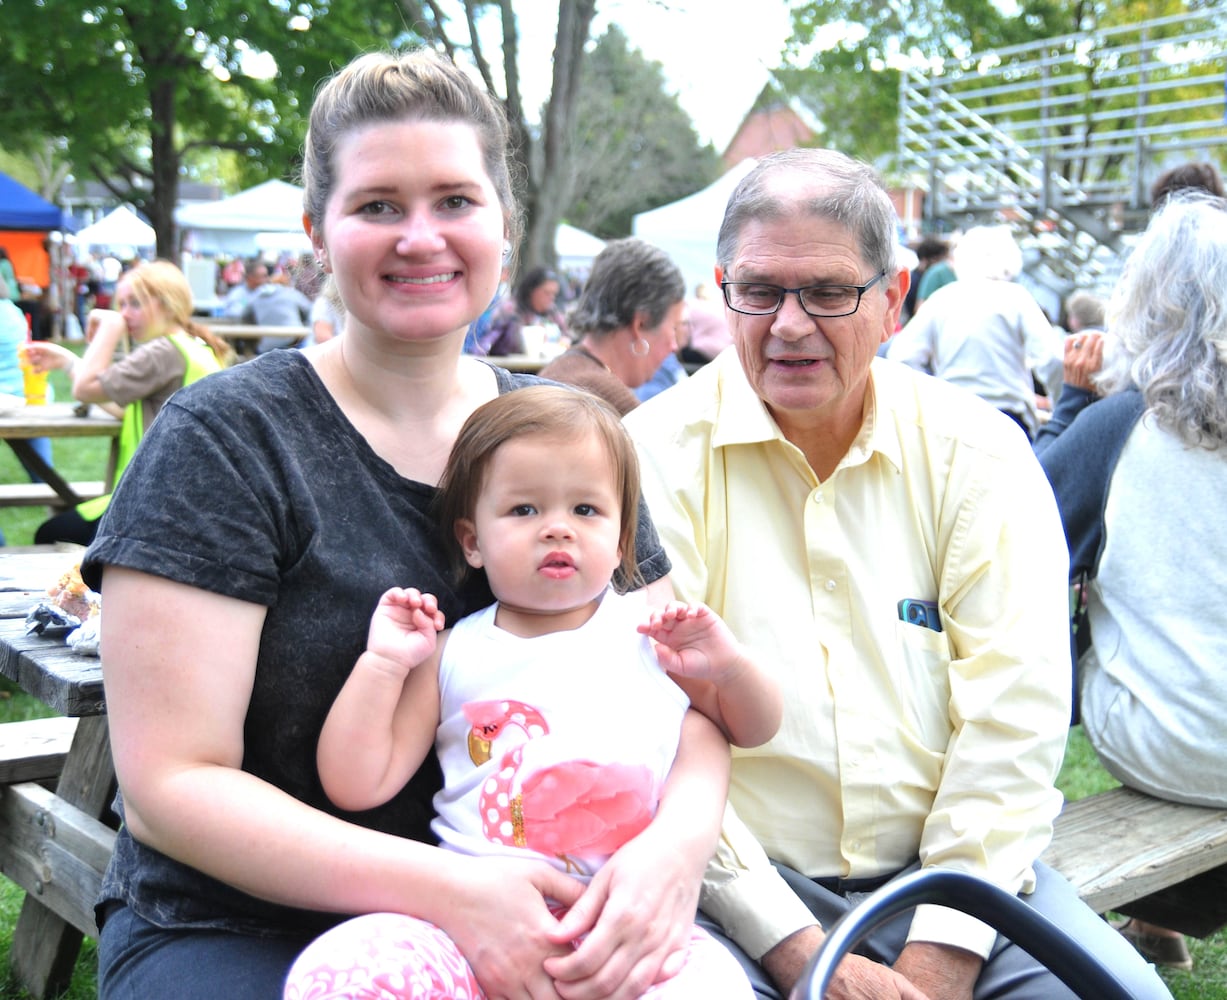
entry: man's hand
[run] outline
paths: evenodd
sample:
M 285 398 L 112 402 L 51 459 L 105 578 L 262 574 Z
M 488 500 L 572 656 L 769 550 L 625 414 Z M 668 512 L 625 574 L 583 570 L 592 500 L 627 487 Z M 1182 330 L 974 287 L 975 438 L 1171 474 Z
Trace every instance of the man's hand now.
M 977 954 L 952 946 L 921 942 L 913 942 L 906 945 L 894 965 L 894 969 L 923 991 L 933 1000 L 970 1000 L 984 962 Z
M 846 955 L 840 963 L 823 1000 L 931 1000 L 923 992 L 901 975 L 880 964 L 856 955 Z M 775 946 L 762 957 L 761 964 L 783 995 L 788 995 L 803 973 L 808 962 L 821 946 L 826 936 L 818 926 L 801 929 Z

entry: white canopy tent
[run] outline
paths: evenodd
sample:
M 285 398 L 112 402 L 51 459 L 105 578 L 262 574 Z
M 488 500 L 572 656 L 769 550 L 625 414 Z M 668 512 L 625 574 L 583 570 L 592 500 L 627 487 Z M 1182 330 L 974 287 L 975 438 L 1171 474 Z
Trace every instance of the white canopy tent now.
M 274 178 L 223 200 L 182 206 L 175 210 L 176 223 L 185 231 L 185 248 L 193 253 L 238 256 L 253 256 L 263 249 L 262 244 L 279 243 L 289 247 L 301 246 L 303 234 L 302 188 Z
M 78 231 L 71 239 L 82 252 L 96 249 L 120 252 L 122 256 L 133 256 L 136 250 L 153 248 L 156 244 L 155 230 L 140 218 L 132 209 L 122 204 L 97 222 Z
M 757 164 L 755 159 L 747 158 L 733 167 L 708 187 L 672 203 L 634 216 L 632 234 L 666 251 L 682 272 L 688 291 L 692 291 L 698 283 L 714 283 L 713 270 L 716 258 L 716 238 L 729 197 L 739 181 Z
M 581 229 L 562 222 L 558 227 L 555 238 L 555 250 L 560 268 L 565 271 L 575 272 L 579 271 L 586 272 L 590 270 L 593 261 L 605 246 L 605 241 Z

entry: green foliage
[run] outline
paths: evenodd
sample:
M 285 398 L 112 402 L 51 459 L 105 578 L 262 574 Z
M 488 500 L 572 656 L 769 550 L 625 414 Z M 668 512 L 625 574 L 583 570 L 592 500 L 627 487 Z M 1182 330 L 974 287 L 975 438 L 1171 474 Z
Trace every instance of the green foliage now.
M 777 81 L 786 92 L 803 100 L 825 126 L 824 143 L 872 162 L 891 155 L 897 150 L 899 73 L 906 68 L 924 67 L 932 71 L 951 70 L 969 56 L 1082 31 L 1091 31 L 1204 8 L 1198 0 L 1142 0 L 1112 4 L 1099 0 L 1060 3 L 1055 0 L 1020 0 L 1014 13 L 1006 14 L 994 0 L 896 0 L 864 5 L 853 0 L 806 0 L 792 9 L 793 33 L 786 51 L 787 64 L 777 71 Z M 1072 83 L 1042 93 L 1051 98 L 1081 90 L 1080 84 Z M 1044 103 L 1037 84 L 1031 114 Z M 1122 107 L 1134 107 L 1127 97 L 1120 97 Z M 976 76 L 975 66 L 967 66 L 969 75 Z M 1098 102 L 1095 111 L 1112 107 Z
M 623 31 L 614 24 L 599 40 L 584 62 L 570 150 L 572 193 L 563 214 L 571 223 L 607 238 L 630 234 L 633 215 L 675 200 L 708 185 L 719 173 L 719 157 L 710 144 L 702 145 L 689 118 L 667 91 L 662 66 L 631 47 Z
M 6 58 L 0 62 L 0 129 L 10 149 L 32 151 L 48 137 L 63 137 L 65 157 L 79 176 L 92 176 L 147 213 L 157 230 L 160 254 L 174 254 L 172 217 L 179 177 L 189 170 L 195 150 L 226 150 L 234 158 L 244 182 L 288 175 L 301 144 L 305 111 L 318 81 L 357 52 L 413 38 L 397 0 L 322 0 L 289 4 L 281 0 L 125 0 L 121 3 L 78 0 L 11 0 L 0 4 L 0 36 L 5 39 Z

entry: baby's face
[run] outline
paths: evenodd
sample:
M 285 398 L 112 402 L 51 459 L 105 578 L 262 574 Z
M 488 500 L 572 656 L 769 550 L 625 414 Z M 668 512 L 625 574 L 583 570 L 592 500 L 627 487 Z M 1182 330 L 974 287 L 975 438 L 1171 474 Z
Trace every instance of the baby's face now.
M 594 613 L 596 604 L 620 562 L 621 494 L 606 446 L 594 432 L 579 437 L 531 436 L 507 442 L 498 449 L 490 463 L 472 521 L 463 521 L 459 537 L 470 565 L 484 568 L 493 592 L 505 612 L 535 634 L 578 627 Z

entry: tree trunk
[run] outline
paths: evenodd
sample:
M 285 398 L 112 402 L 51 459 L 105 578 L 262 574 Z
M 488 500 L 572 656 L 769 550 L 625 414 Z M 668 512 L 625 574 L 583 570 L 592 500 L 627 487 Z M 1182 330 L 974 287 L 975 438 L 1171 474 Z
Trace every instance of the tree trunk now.
M 177 196 L 180 156 L 175 144 L 174 132 L 176 119 L 175 86 L 173 80 L 162 79 L 151 87 L 151 141 L 152 195 L 146 206 L 155 235 L 157 256 L 177 263 L 177 239 L 174 210 L 178 200 Z
M 530 161 L 530 189 L 526 198 L 527 230 L 520 261 L 529 266 L 538 264 L 557 265 L 553 236 L 560 221 L 561 209 L 569 194 L 568 145 L 573 126 L 581 66 L 597 0 L 560 0 L 557 32 L 553 60 L 553 75 L 551 93 L 542 125 L 540 156 L 535 159 L 540 171 L 534 175 Z

